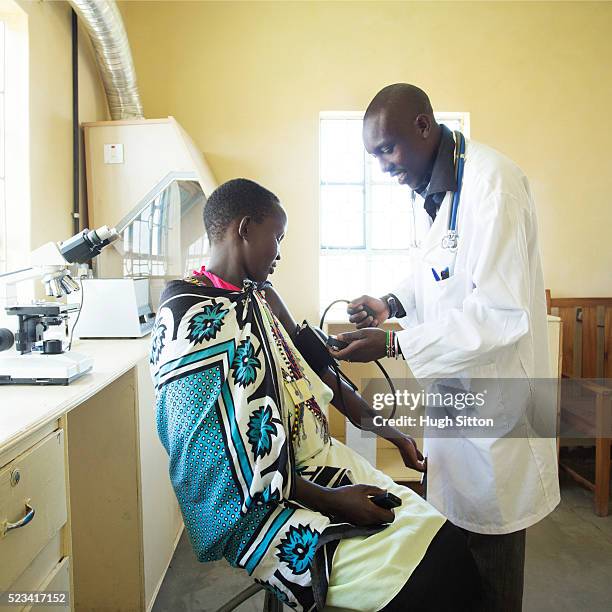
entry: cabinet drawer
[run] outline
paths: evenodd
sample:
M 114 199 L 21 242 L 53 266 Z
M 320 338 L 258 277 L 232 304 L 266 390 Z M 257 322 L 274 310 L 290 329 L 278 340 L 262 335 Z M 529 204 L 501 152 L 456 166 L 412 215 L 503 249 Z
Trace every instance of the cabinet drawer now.
M 55 605 L 51 604 L 46 604 L 44 610 L 68 612 L 71 610 L 70 603 L 71 594 L 69 593 L 70 589 L 70 557 L 65 557 L 53 570 L 46 579 L 40 586 L 38 590 L 47 593 L 56 593 L 59 601 L 63 602 Z M 28 612 L 34 608 L 40 609 L 40 606 L 27 606 L 22 612 Z M 65 600 L 61 601 L 65 594 Z
M 45 438 L 33 447 L 20 455 L 0 470 L 0 591 L 7 590 L 67 521 L 64 443 L 63 430 L 58 430 Z M 26 503 L 34 510 L 34 515 L 30 522 L 19 528 L 7 530 L 9 524 L 17 522 L 27 514 Z
M 60 561 L 56 561 L 43 580 L 38 582 L 35 586 L 29 585 L 25 587 L 14 585 L 10 588 L 9 593 L 20 602 L 5 607 L 5 603 L 1 606 L 2 612 L 27 612 L 35 608 L 51 611 L 71 612 L 70 603 L 71 599 L 70 588 L 70 557 L 65 557 Z M 47 599 L 38 603 L 28 603 L 29 596 L 38 597 L 46 597 Z
M 61 532 L 58 532 L 8 590 L 11 593 L 24 593 L 48 590 L 52 590 L 46 586 L 56 574 L 59 567 L 69 558 L 62 555 L 62 541 Z M 0 612 L 19 612 L 30 604 L 23 602 L 8 607 L 0 606 Z M 65 588 L 52 589 L 55 590 L 69 590 L 69 586 Z
M 26 569 L 11 586 L 9 590 L 15 592 L 32 591 L 37 590 L 47 577 L 62 559 L 62 534 L 60 530 L 49 542 Z M 1 607 L 0 607 L 0 612 L 8 612 Z

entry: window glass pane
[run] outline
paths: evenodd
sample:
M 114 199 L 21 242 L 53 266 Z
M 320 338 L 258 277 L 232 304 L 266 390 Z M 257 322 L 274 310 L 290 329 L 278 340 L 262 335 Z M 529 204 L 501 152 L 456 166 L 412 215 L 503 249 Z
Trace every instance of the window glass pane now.
M 4 96 L 5 86 L 5 23 L 0 20 L 0 273 L 6 272 L 7 248 L 7 234 L 6 203 L 5 199 L 6 195 L 5 176 L 5 100 Z
M 338 253 L 322 252 L 320 258 L 320 285 L 321 289 L 320 296 L 321 313 L 335 299 L 352 299 L 364 293 L 368 286 L 363 273 L 367 270 L 367 257 L 363 250 L 360 254 L 356 252 L 350 253 Z M 346 304 L 339 304 L 325 319 L 329 320 L 346 318 Z
M 455 118 L 446 118 L 442 119 L 438 119 L 439 123 L 446 125 L 449 129 L 454 131 L 457 130 L 462 131 L 463 127 L 462 124 L 462 120 L 458 118 L 454 119 Z
M 6 271 L 7 248 L 6 239 L 6 216 L 5 187 L 5 183 L 4 179 L 0 178 L 0 274 Z
M 400 284 L 402 280 L 408 276 L 409 264 L 409 256 L 407 251 L 403 254 L 395 253 L 379 254 L 371 256 L 369 262 L 371 283 L 367 289 L 366 293 L 376 296 L 381 296 L 391 291 Z
M 364 198 L 362 186 L 342 185 L 322 185 L 321 190 L 321 248 L 361 248 L 365 246 L 364 227 Z
M 161 223 L 161 214 L 162 208 L 158 201 L 156 200 L 153 204 L 153 224 L 156 225 L 160 225 Z
M 6 132 L 5 125 L 6 127 L 5 108 L 5 95 L 0 93 L 0 176 L 5 179 L 5 150 Z
M 145 255 L 150 253 L 150 237 L 151 239 L 149 224 L 147 218 L 147 222 L 142 222 L 140 230 L 140 242 L 138 252 Z
M 0 90 L 3 94 L 5 90 L 5 45 L 6 29 L 5 22 L 0 21 Z
M 367 218 L 370 228 L 370 249 L 408 249 L 411 235 L 412 217 L 410 190 L 407 186 L 394 184 L 389 185 L 371 185 L 371 207 Z
M 132 244 L 132 248 L 134 253 L 140 253 L 140 238 L 142 222 L 138 219 L 134 221 L 133 225 Z
M 369 166 L 370 182 L 378 184 L 384 184 L 395 185 L 397 184 L 397 180 L 388 174 L 382 172 L 379 161 L 373 156 L 369 155 L 367 157 Z
M 361 119 L 322 119 L 320 127 L 320 171 L 322 183 L 362 183 L 364 174 L 364 150 L 361 133 L 362 123 Z
M 185 276 L 190 276 L 194 270 L 199 270 L 203 264 L 206 265 L 207 255 L 209 251 L 209 243 L 207 235 L 204 235 L 199 238 L 188 247 L 188 255 L 186 261 L 186 267 L 184 272 Z

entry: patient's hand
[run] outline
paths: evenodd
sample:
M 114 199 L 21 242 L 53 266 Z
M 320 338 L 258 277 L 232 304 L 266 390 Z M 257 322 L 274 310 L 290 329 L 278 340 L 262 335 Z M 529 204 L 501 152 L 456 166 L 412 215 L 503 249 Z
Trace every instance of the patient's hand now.
M 375 486 L 359 484 L 334 488 L 329 490 L 329 500 L 328 513 L 342 520 L 358 526 L 367 526 L 384 524 L 393 522 L 395 517 L 392 511 L 379 507 L 370 500 L 370 496 L 385 494 L 385 490 Z
M 355 324 L 358 329 L 366 327 L 376 327 L 384 322 L 389 316 L 389 310 L 388 306 L 383 300 L 369 296 L 365 295 L 353 300 L 347 307 L 347 312 L 349 315 L 349 321 Z
M 391 441 L 395 444 L 399 451 L 405 466 L 420 472 L 426 472 L 427 464 L 426 460 L 417 446 L 413 438 L 405 434 L 401 434 L 401 436 Z

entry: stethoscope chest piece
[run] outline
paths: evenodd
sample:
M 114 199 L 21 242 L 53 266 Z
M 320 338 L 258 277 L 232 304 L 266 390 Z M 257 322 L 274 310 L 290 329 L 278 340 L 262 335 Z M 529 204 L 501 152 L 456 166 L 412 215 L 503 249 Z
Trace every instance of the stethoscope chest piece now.
M 457 250 L 458 244 L 458 236 L 457 231 L 452 230 L 448 230 L 446 236 L 443 237 L 442 242 L 442 248 L 447 249 L 453 252 Z

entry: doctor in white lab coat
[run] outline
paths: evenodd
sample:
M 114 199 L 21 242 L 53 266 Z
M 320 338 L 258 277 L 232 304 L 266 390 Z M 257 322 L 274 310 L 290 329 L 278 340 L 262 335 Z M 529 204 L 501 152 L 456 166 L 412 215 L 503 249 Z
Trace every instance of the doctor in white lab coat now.
M 414 234 L 411 239 L 411 267 L 397 273 L 406 277 L 396 289 L 382 298 L 363 296 L 350 303 L 349 314 L 359 330 L 338 336 L 351 344 L 334 355 L 352 361 L 369 361 L 386 355 L 386 333 L 377 327 L 387 318 L 396 317 L 404 329 L 397 333 L 397 349 L 417 379 L 460 378 L 508 378 L 530 380 L 550 377 L 548 352 L 545 294 L 538 244 L 535 208 L 527 178 L 512 160 L 484 145 L 467 139 L 457 218 L 458 248 L 442 248 L 442 239 L 447 235 L 449 211 L 457 184 L 454 174 L 456 141 L 449 129 L 436 123 L 428 97 L 422 90 L 407 84 L 395 84 L 382 89 L 371 102 L 364 119 L 364 143 L 367 151 L 378 159 L 382 168 L 419 194 L 413 201 Z M 523 425 L 524 435 L 509 437 L 426 438 L 424 449 L 427 460 L 427 499 L 451 521 L 465 530 L 483 578 L 485 594 L 482 610 L 520 611 L 522 603 L 525 529 L 548 515 L 560 503 L 555 439 L 532 436 L 523 416 L 530 398 L 500 393 L 494 410 Z

